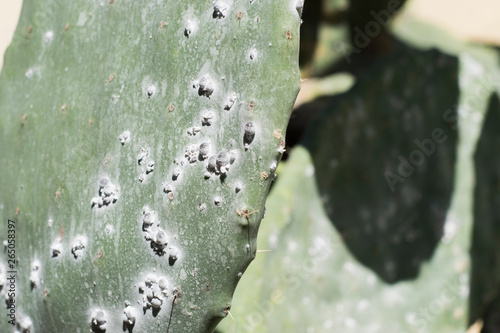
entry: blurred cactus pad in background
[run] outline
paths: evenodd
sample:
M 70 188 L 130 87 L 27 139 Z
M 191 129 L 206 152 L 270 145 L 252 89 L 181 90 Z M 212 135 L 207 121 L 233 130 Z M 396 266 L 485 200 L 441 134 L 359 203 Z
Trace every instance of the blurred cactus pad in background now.
M 500 331 L 500 161 L 495 157 L 500 141 L 500 40 L 491 37 L 461 40 L 416 15 L 418 0 L 246 0 L 129 2 L 121 0 L 81 3 L 34 0 L 26 1 L 0 77 L 0 155 L 4 168 L 0 191 L 1 235 L 8 235 L 7 219 L 16 221 L 17 292 L 14 299 L 7 294 L 8 252 L 0 254 L 0 292 L 7 305 L 16 304 L 17 325 L 1 322 L 0 327 L 20 332 L 368 332 L 454 332 L 487 333 Z M 302 76 L 302 92 L 295 102 Z
M 220 332 L 422 332 L 464 332 L 472 325 L 471 332 L 498 332 L 500 315 L 498 185 L 499 170 L 495 160 L 499 124 L 500 58 L 498 46 L 475 42 L 460 41 L 446 32 L 405 12 L 402 1 L 310 1 L 305 2 L 301 35 L 301 69 L 305 78 L 287 132 L 287 160 L 279 165 L 277 181 L 268 197 L 266 219 L 259 232 L 258 247 L 270 252 L 259 253 L 240 283 L 233 299 L 234 321 L 224 321 L 219 327 Z M 409 1 L 408 6 L 419 1 Z

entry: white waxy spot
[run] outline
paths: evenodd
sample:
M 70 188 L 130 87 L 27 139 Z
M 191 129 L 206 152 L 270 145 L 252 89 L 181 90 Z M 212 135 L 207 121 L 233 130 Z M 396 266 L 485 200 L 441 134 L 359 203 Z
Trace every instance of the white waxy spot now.
M 142 148 L 141 147 L 141 151 L 137 156 L 137 161 L 138 165 L 142 165 L 142 164 L 146 159 L 148 157 L 149 153 L 146 149 Z
M 147 94 L 150 99 L 156 92 L 156 87 L 155 85 L 151 85 L 149 86 L 148 86 L 147 90 Z
M 162 305 L 166 302 L 169 295 L 168 292 L 168 288 L 169 284 L 168 280 L 164 277 L 159 278 L 151 274 L 146 278 L 143 285 L 142 282 L 139 286 L 139 292 L 143 295 L 142 299 L 143 303 L 143 310 L 146 311 L 151 308 L 153 309 L 153 314 L 161 309 Z
M 173 192 L 173 189 L 171 185 L 167 184 L 165 184 L 163 188 L 164 193 L 169 194 L 167 193 Z
M 243 187 L 243 185 L 239 182 L 237 182 L 235 186 L 235 193 L 240 193 L 238 192 L 242 191 Z
M 31 78 L 33 75 L 33 69 L 29 68 L 25 73 L 25 77 L 27 78 Z
M 33 324 L 30 318 L 26 316 L 22 315 L 21 314 L 16 322 L 16 326 L 17 332 L 24 333 L 29 333 L 33 332 Z
M 195 136 L 201 131 L 201 127 L 197 126 L 195 126 L 190 128 L 186 131 L 187 133 L 187 134 L 191 136 Z
M 207 158 L 210 152 L 210 142 L 204 142 L 200 144 L 199 149 L 199 156 L 200 160 L 203 160 Z
M 235 92 L 233 92 L 228 98 L 224 106 L 224 110 L 230 110 L 233 106 L 237 98 L 237 96 Z
M 295 7 L 299 15 L 299 17 L 302 17 L 302 15 L 304 4 L 304 0 L 297 0 L 296 5 L 295 3 Z
M 101 207 L 103 206 L 103 202 L 101 197 L 93 197 L 91 200 L 91 205 L 92 209 L 94 207 Z
M 285 148 L 285 144 L 283 140 L 281 140 L 279 145 L 277 151 L 279 154 L 283 154 L 286 150 Z
M 147 163 L 146 168 L 146 174 L 149 174 L 154 171 L 155 162 L 153 160 L 149 160 Z
M 41 275 L 41 264 L 39 260 L 36 260 L 32 262 L 31 267 L 30 280 L 32 289 L 37 287 L 41 285 L 42 279 L 40 275 Z
M 210 157 L 208 161 L 207 170 L 210 172 L 215 172 L 216 167 L 216 163 L 217 157 L 218 156 L 214 155 Z
M 84 236 L 79 235 L 77 236 L 76 236 L 71 244 L 71 252 L 76 260 L 78 257 L 82 256 L 86 247 L 87 243 L 87 238 Z
M 158 281 L 158 285 L 159 287 L 162 291 L 163 292 L 167 291 L 168 287 L 168 281 L 164 278 L 160 278 Z
M 185 36 L 189 38 L 189 37 L 193 31 L 193 23 L 191 21 L 187 21 L 186 26 L 185 24 L 184 34 Z
M 94 310 L 91 315 L 91 328 L 93 332 L 105 332 L 106 330 L 106 322 L 107 324 L 106 313 L 102 310 Z
M 169 265 L 172 266 L 174 265 L 178 258 L 179 251 L 178 250 L 176 247 L 170 246 L 169 249 Z
M 258 54 L 256 49 L 254 48 L 249 51 L 249 56 L 250 60 L 256 60 Z
M 216 172 L 218 172 L 222 174 L 224 174 L 228 171 L 229 167 L 229 155 L 226 151 L 222 151 L 218 153 L 216 160 Z
M 198 161 L 199 149 L 197 145 L 191 144 L 193 145 L 189 145 L 185 150 L 185 156 L 190 164 L 195 163 Z
M 212 125 L 213 120 L 214 116 L 214 113 L 211 111 L 205 111 L 202 115 L 202 125 L 204 126 L 208 126 Z
M 105 228 L 105 232 L 108 236 L 109 235 L 113 234 L 114 230 L 114 227 L 112 225 L 108 224 L 108 226 L 107 224 Z
M 230 158 L 229 160 L 230 164 L 233 164 L 235 161 L 238 155 L 238 151 L 236 150 L 231 150 L 229 153 L 229 158 Z
M 247 149 L 254 139 L 256 130 L 255 131 L 255 126 L 252 122 L 248 122 L 245 124 L 244 131 L 244 141 L 245 149 Z
M 130 132 L 128 131 L 124 131 L 118 138 L 122 145 L 123 145 L 128 142 L 130 141 Z
M 108 177 L 104 177 L 99 180 L 98 184 L 99 188 L 99 196 L 91 199 L 91 208 L 100 208 L 103 206 L 107 206 L 112 203 L 116 202 L 118 198 L 118 188 L 110 181 Z
M 152 246 L 154 246 L 156 251 L 159 252 L 164 253 L 164 251 L 168 243 L 168 236 L 164 230 L 160 229 L 156 232 L 155 239 Z
M 51 250 L 51 255 L 54 259 L 54 257 L 58 257 L 62 252 L 62 241 L 60 237 L 59 237 L 55 239 L 51 246 L 50 252 Z
M 47 31 L 44 36 L 44 42 L 48 44 L 50 44 L 52 42 L 54 35 L 53 31 Z
M 214 8 L 213 14 L 213 18 L 217 18 L 220 19 L 225 17 L 229 8 L 228 4 L 224 1 L 220 0 L 217 0 L 213 2 L 213 10 Z
M 110 183 L 110 179 L 108 177 L 104 177 L 99 180 L 98 185 L 100 188 L 101 189 L 108 185 Z
M 160 309 L 162 305 L 163 301 L 160 299 L 156 297 L 155 297 L 151 300 L 151 304 L 152 308 L 156 309 Z
M 181 173 L 181 169 L 178 167 L 176 167 L 173 172 L 172 175 L 173 180 L 175 180 L 179 177 Z
M 220 206 L 222 202 L 222 199 L 218 196 L 214 198 L 214 203 L 216 206 Z
M 4 286 L 5 286 L 7 282 L 7 278 L 5 266 L 4 265 L 0 263 L 0 290 L 2 290 Z
M 142 219 L 143 223 L 143 231 L 147 231 L 154 224 L 156 220 L 155 216 L 155 212 L 148 207 L 149 206 L 144 206 L 143 209 L 143 215 Z
M 132 327 L 134 326 L 136 321 L 137 315 L 137 311 L 131 306 L 130 302 L 127 301 L 125 304 L 126 306 L 123 311 L 123 322 L 125 326 Z
M 245 125 L 245 138 L 249 140 L 249 141 L 253 140 L 253 138 L 255 134 L 255 127 L 253 123 L 251 122 L 247 122 Z
M 211 78 L 207 75 L 205 75 L 199 80 L 198 85 L 199 87 L 198 92 L 199 96 L 204 96 L 210 98 L 210 97 L 213 93 L 215 89 L 215 85 Z

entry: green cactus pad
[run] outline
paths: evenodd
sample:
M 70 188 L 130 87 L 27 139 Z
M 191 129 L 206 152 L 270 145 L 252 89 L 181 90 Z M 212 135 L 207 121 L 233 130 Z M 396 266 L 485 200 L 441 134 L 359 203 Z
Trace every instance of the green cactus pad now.
M 264 204 L 284 143 L 283 135 L 299 86 L 298 53 L 299 14 L 294 1 L 153 1 L 90 1 L 66 3 L 40 0 L 25 2 L 14 40 L 7 52 L 0 82 L 0 149 L 4 173 L 1 178 L 0 209 L 3 222 L 10 218 L 16 222 L 17 292 L 16 297 L 18 330 L 36 332 L 210 332 L 229 312 L 232 296 L 242 274 L 255 256 L 257 231 L 264 212 Z M 7 256 L 2 254 L 1 268 L 7 269 Z M 3 223 L 0 232 L 7 236 L 7 223 Z

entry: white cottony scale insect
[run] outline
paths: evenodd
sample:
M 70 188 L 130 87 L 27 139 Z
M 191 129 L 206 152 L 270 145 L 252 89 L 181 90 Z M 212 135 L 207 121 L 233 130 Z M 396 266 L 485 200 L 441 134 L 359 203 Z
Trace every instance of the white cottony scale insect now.
M 91 326 L 92 332 L 105 332 L 106 330 L 106 325 L 107 321 L 105 312 L 101 310 L 95 310 L 91 315 Z
M 210 98 L 210 97 L 213 93 L 215 89 L 215 85 L 214 83 L 208 75 L 204 75 L 200 80 L 198 83 L 199 88 L 198 91 L 199 96 L 204 96 Z
M 189 38 L 189 37 L 192 32 L 193 28 L 193 23 L 192 25 L 191 21 L 188 21 L 185 26 L 184 35 L 185 36 Z
M 125 304 L 126 307 L 125 308 L 123 311 L 123 322 L 125 326 L 133 327 L 135 325 L 137 314 L 135 309 L 131 306 L 130 302 L 126 301 Z
M 217 156 L 214 155 L 210 157 L 208 161 L 207 170 L 210 172 L 215 172 Z
M 128 131 L 124 131 L 118 138 L 121 144 L 124 145 L 130 140 L 130 132 Z
M 213 10 L 214 8 L 213 14 L 213 18 L 217 18 L 220 19 L 225 17 L 228 9 L 228 5 L 224 2 L 226 1 L 219 0 L 217 0 L 213 2 Z
M 199 149 L 199 156 L 200 160 L 203 160 L 207 158 L 209 153 L 210 147 L 210 143 L 208 142 L 204 142 L 200 144 Z
M 255 126 L 252 122 L 248 122 L 245 124 L 244 133 L 244 139 L 245 147 L 248 147 L 249 143 L 250 145 L 254 139 L 256 130 L 255 131 Z
M 217 171 L 223 174 L 227 172 L 229 164 L 229 156 L 227 152 L 226 151 L 222 151 L 217 155 L 216 162 Z
M 214 113 L 211 111 L 207 111 L 202 114 L 202 125 L 205 126 L 210 126 L 212 123 L 214 117 Z
M 235 92 L 233 92 L 228 98 L 224 106 L 224 110 L 229 111 L 231 109 L 235 102 L 237 98 L 237 96 Z

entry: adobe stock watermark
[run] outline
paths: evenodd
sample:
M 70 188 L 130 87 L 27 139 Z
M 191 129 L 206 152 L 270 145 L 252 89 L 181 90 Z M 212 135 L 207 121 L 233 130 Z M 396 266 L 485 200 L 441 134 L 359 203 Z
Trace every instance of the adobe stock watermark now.
M 387 9 L 384 9 L 377 12 L 371 9 L 370 14 L 374 19 L 368 22 L 367 22 L 364 28 L 364 32 L 359 26 L 354 27 L 354 36 L 352 40 L 354 45 L 351 45 L 342 41 L 338 42 L 335 47 L 336 51 L 342 53 L 346 59 L 349 65 L 352 61 L 351 57 L 353 53 L 360 54 L 362 50 L 370 44 L 371 40 L 380 34 L 383 27 L 387 27 L 391 21 L 393 15 L 397 12 L 399 7 L 400 7 L 401 1 L 397 0 L 388 0 Z
M 417 329 L 418 332 L 428 332 L 433 328 L 428 326 L 432 322 L 446 310 L 447 310 L 454 301 L 459 297 L 463 296 L 464 290 L 463 284 L 461 282 L 461 277 L 459 276 L 454 279 L 447 282 L 437 297 L 432 300 L 425 306 L 419 308 L 416 313 L 412 313 L 410 318 L 408 318 L 408 322 Z
M 417 148 L 410 153 L 407 160 L 400 154 L 398 158 L 400 162 L 397 169 L 397 174 L 387 170 L 384 172 L 384 176 L 389 187 L 392 193 L 396 190 L 395 186 L 399 183 L 403 183 L 406 179 L 414 174 L 416 168 L 420 166 L 425 162 L 426 158 L 431 156 L 436 151 L 437 145 L 444 143 L 448 138 L 443 129 L 437 128 L 431 132 L 430 137 L 422 140 L 415 139 L 414 142 Z
M 395 192 L 397 183 L 402 183 L 408 178 L 414 174 L 417 168 L 421 166 L 439 147 L 442 144 L 448 139 L 448 136 L 442 128 L 435 128 L 430 132 L 429 137 L 419 140 L 414 140 L 416 148 L 405 157 L 401 155 L 398 156 L 399 163 L 396 169 L 397 173 L 386 170 L 383 174 L 391 192 Z M 464 117 L 472 110 L 477 109 L 480 102 L 486 100 L 493 90 L 492 87 L 497 86 L 500 82 L 500 78 L 493 75 L 482 77 L 480 83 L 474 92 L 473 99 L 466 102 L 462 105 L 455 104 L 444 112 L 442 118 L 445 123 L 453 130 L 457 130 L 458 120 L 460 116 Z

